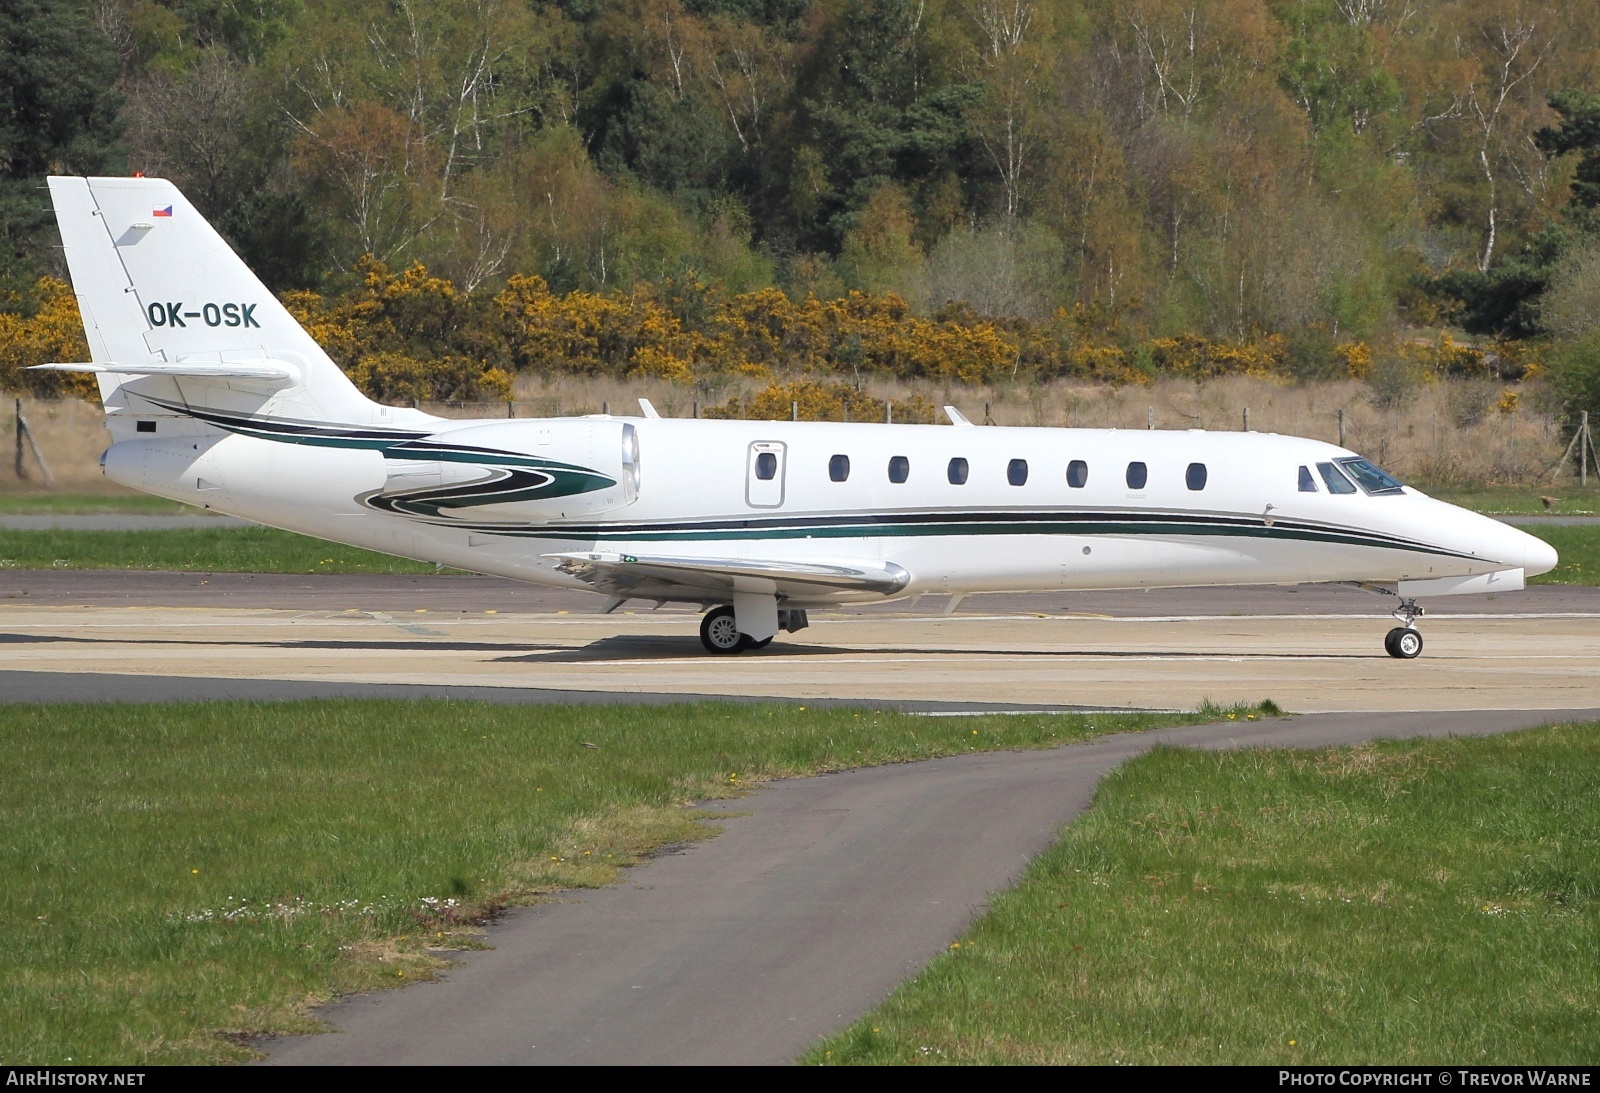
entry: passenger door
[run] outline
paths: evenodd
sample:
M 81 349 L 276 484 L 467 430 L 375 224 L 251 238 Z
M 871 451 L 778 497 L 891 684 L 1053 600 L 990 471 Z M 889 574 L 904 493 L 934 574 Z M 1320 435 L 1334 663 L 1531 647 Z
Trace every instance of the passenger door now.
M 750 444 L 748 448 L 746 498 L 748 506 L 772 508 L 781 506 L 784 500 L 785 480 L 786 447 L 782 442 L 758 441 Z

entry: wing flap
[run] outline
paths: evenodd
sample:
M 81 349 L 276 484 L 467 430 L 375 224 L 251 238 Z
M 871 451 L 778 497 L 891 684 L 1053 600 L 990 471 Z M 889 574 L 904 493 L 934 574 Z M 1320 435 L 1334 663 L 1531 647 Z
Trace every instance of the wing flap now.
M 575 552 L 544 555 L 559 561 L 558 569 L 612 595 L 624 595 L 643 589 L 677 588 L 697 599 L 706 595 L 729 596 L 735 591 L 764 592 L 797 598 L 823 591 L 864 592 L 891 595 L 903 590 L 910 581 L 910 573 L 894 563 L 806 562 L 739 559 L 711 559 L 598 552 Z

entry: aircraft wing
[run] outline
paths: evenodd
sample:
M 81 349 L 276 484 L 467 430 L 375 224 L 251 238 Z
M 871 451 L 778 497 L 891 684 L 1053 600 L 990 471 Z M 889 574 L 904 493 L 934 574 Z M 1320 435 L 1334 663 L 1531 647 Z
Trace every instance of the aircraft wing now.
M 801 600 L 828 591 L 866 592 L 891 595 L 903 589 L 911 578 L 908 571 L 892 563 L 849 562 L 838 563 L 770 561 L 746 559 L 716 559 L 592 552 L 578 552 L 545 555 L 559 560 L 559 569 L 614 597 L 706 599 L 730 597 L 734 591 L 770 593 Z

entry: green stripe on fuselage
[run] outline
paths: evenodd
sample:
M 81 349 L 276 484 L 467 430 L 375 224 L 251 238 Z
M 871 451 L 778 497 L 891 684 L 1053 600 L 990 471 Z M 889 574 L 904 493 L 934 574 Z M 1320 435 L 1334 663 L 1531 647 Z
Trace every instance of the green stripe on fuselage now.
M 1321 542 L 1467 558 L 1472 556 L 1424 544 L 1397 542 L 1356 533 L 1262 526 L 1218 525 L 1151 521 L 1125 522 L 1044 521 L 850 524 L 777 527 L 611 530 L 602 527 L 566 528 L 555 526 L 504 528 L 477 525 L 472 531 L 508 536 L 602 543 L 645 542 L 691 542 L 861 538 L 909 538 L 976 535 L 983 536 L 1037 535 L 1160 537 L 1168 538 L 1196 536 Z

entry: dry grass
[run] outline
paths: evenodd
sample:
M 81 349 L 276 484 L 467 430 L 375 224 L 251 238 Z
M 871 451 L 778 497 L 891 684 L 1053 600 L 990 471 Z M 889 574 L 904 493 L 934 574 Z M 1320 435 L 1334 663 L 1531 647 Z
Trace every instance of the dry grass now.
M 1385 406 L 1370 385 L 1356 381 L 1295 385 L 1238 376 L 1198 383 L 1167 379 L 1148 386 L 1115 388 L 1069 381 L 977 387 L 871 380 L 864 385 L 874 397 L 903 403 L 918 395 L 937 406 L 954 405 L 973 420 L 1003 425 L 1139 429 L 1243 429 L 1247 410 L 1250 430 L 1340 441 L 1340 410 L 1344 411 L 1345 443 L 1403 478 L 1436 485 L 1534 485 L 1546 482 L 1564 447 L 1558 421 L 1536 408 L 1540 393 L 1532 384 L 1513 389 L 1486 380 L 1420 384 Z M 688 416 L 702 408 L 759 390 L 768 381 L 743 378 L 707 391 L 659 380 L 521 376 L 516 384 L 514 409 L 518 416 L 597 413 L 637 414 L 639 397 L 648 398 L 664 416 Z M 443 416 L 501 415 L 506 407 L 458 405 L 428 407 Z M 1509 389 L 1516 394 L 1516 411 L 1501 412 L 1501 400 Z
M 916 394 L 936 405 L 954 404 L 973 420 L 1003 425 L 1235 430 L 1243 427 L 1247 410 L 1250 429 L 1339 441 L 1339 412 L 1344 410 L 1345 442 L 1403 478 L 1436 485 L 1537 485 L 1546 482 L 1563 449 L 1558 421 L 1538 408 L 1541 393 L 1533 383 L 1512 389 L 1486 380 L 1420 384 L 1382 405 L 1371 385 L 1354 381 L 1299 385 L 1231 376 L 1202 383 L 1167 379 L 1149 386 L 1113 388 L 1068 381 L 978 387 L 871 380 L 864 385 L 873 396 L 904 403 Z M 520 417 L 597 413 L 636 414 L 640 397 L 649 398 L 662 415 L 682 417 L 760 389 L 767 381 L 745 378 L 691 387 L 662 380 L 518 376 L 511 412 Z M 98 407 L 76 400 L 51 401 L 24 399 L 23 411 L 61 490 L 106 489 L 97 461 L 109 440 Z M 501 403 L 426 405 L 424 409 L 451 418 L 506 416 L 509 407 Z M 0 490 L 13 491 L 42 487 L 42 477 L 30 454 L 26 461 L 29 479 L 17 479 L 7 443 Z M 0 427 L 8 443 L 15 427 L 10 405 L 0 409 Z M 1502 413 L 1501 402 L 1510 390 L 1518 409 Z

